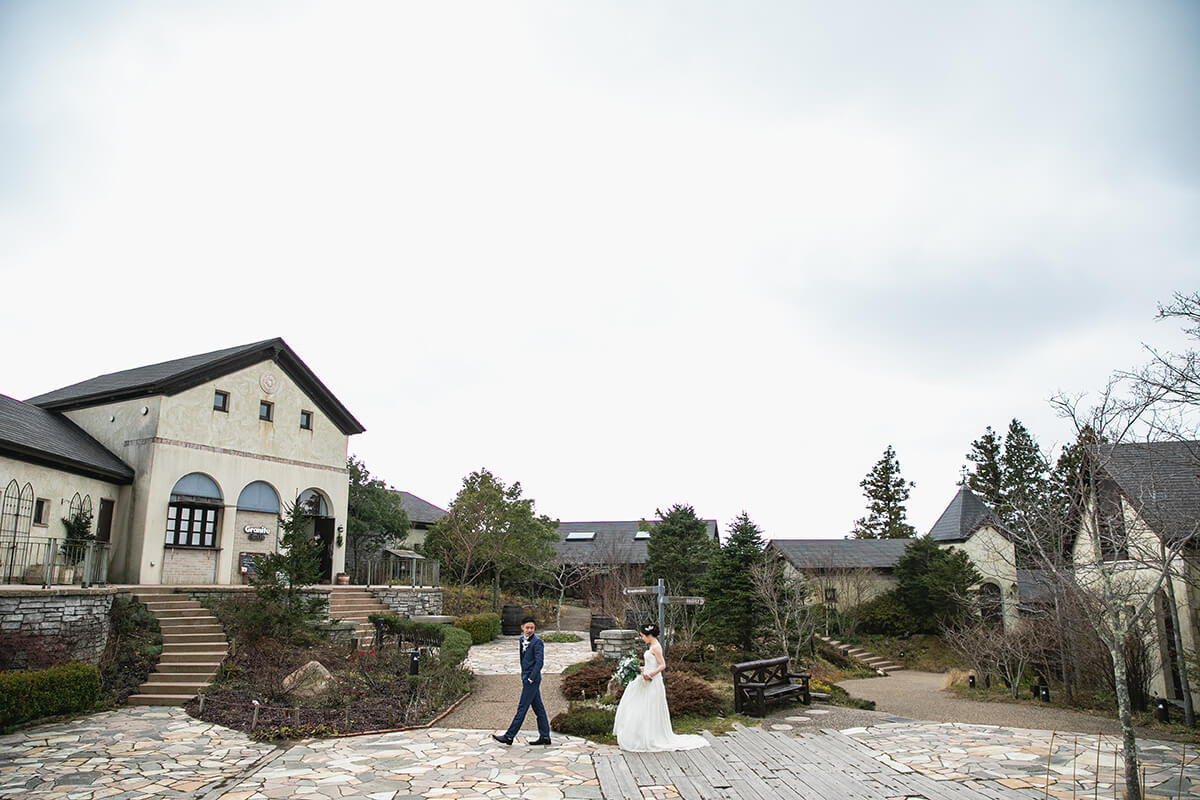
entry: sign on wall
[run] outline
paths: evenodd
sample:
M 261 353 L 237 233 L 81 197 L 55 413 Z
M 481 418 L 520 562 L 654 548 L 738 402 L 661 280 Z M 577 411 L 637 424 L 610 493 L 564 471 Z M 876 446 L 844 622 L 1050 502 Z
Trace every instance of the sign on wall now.
M 242 552 L 239 556 L 239 572 L 244 575 L 257 575 L 257 563 L 258 559 L 267 554 L 256 552 Z
M 245 525 L 243 529 L 249 540 L 254 541 L 263 541 L 267 535 L 271 533 L 270 529 L 264 526 Z

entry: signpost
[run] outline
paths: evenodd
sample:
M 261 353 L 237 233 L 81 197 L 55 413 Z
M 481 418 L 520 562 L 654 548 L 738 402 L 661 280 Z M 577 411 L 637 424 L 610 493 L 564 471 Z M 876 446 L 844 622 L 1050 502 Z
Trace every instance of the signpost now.
M 703 605 L 705 601 L 704 597 L 694 596 L 667 596 L 664 578 L 659 578 L 655 586 L 647 586 L 625 587 L 622 592 L 626 595 L 634 595 L 653 594 L 657 596 L 656 604 L 657 606 L 658 626 L 661 635 L 666 630 L 665 621 L 665 607 L 668 603 L 686 605 Z M 661 643 L 663 647 L 665 656 L 666 643 L 664 639 Z

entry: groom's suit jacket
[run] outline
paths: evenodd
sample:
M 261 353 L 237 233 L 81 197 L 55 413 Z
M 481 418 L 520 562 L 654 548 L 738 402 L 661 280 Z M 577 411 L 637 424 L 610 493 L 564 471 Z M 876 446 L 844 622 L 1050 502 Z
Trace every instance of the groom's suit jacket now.
M 540 684 L 544 658 L 544 642 L 535 634 L 522 647 L 521 640 L 517 640 L 520 652 L 521 675 L 523 684 Z

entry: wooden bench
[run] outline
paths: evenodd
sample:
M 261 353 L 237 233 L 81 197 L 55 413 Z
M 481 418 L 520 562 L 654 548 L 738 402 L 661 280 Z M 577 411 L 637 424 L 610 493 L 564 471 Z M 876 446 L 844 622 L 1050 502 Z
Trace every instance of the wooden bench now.
M 735 711 L 742 712 L 761 718 L 766 716 L 766 706 L 769 701 L 778 701 L 799 697 L 804 704 L 811 704 L 812 700 L 809 685 L 810 673 L 794 673 L 789 671 L 789 660 L 787 655 L 773 658 L 735 664 L 730 667 L 733 678 Z

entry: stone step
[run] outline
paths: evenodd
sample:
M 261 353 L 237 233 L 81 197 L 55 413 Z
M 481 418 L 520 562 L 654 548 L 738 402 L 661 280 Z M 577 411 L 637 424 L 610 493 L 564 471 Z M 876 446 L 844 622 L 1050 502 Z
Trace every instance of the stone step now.
M 210 677 L 216 673 L 222 661 L 214 659 L 206 661 L 202 660 L 170 662 L 159 661 L 155 672 L 148 676 L 151 680 L 158 676 L 170 674 L 174 675 L 181 674 L 202 674 Z
M 191 698 L 179 695 L 157 694 L 150 694 L 135 694 L 130 696 L 127 701 L 127 705 L 138 706 L 173 706 L 177 707 L 183 705 Z
M 195 634 L 218 635 L 224 638 L 224 629 L 219 623 L 206 621 L 202 618 L 188 618 L 197 622 L 171 622 L 165 624 L 160 620 L 160 629 L 163 635 L 174 634 Z
M 163 684 L 173 685 L 178 684 L 185 684 L 201 686 L 207 686 L 217 671 L 207 672 L 185 672 L 153 673 L 141 687 L 148 691 L 156 691 L 156 686 Z
M 217 631 L 180 632 L 176 631 L 168 632 L 162 631 L 162 642 L 163 646 L 179 644 L 190 644 L 207 643 L 219 645 L 226 644 L 226 639 L 219 626 Z
M 226 653 L 227 645 L 223 637 L 217 638 L 209 637 L 205 640 L 197 641 L 174 641 L 168 642 L 164 640 L 164 654 L 207 652 L 214 652 L 219 649 Z
M 161 622 L 171 620 L 187 619 L 199 617 L 213 619 L 217 619 L 209 610 L 198 606 L 194 608 L 162 609 L 156 616 Z
M 186 681 L 158 682 L 152 683 L 148 681 L 139 687 L 139 694 L 180 695 L 187 697 L 193 696 L 202 688 L 208 685 L 207 681 L 202 682 Z
M 227 648 L 210 646 L 208 650 L 180 650 L 176 649 L 166 650 L 161 654 L 159 663 L 197 663 L 210 662 L 219 663 L 225 659 L 228 654 Z

